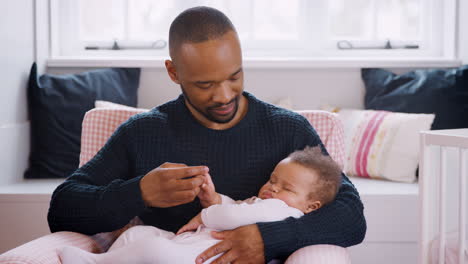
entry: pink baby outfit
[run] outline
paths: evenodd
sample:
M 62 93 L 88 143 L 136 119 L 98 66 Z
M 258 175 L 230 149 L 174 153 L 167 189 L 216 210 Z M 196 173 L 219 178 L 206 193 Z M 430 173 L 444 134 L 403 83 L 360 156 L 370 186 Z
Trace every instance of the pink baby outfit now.
M 136 226 L 127 230 L 116 240 L 107 253 L 95 254 L 84 251 L 74 247 L 65 247 L 58 253 L 63 264 L 88 264 L 92 263 L 103 264 L 112 263 L 116 264 L 121 263 L 157 263 L 188 263 L 193 264 L 196 257 L 205 250 L 219 242 L 210 235 L 210 231 L 231 230 L 241 226 L 252 224 L 259 222 L 281 221 L 289 217 L 299 218 L 303 215 L 302 211 L 289 206 L 280 199 L 263 199 L 252 197 L 243 201 L 235 201 L 226 196 L 222 195 L 222 204 L 211 206 L 202 210 L 201 215 L 204 224 L 199 227 L 195 232 L 185 232 L 179 235 L 151 226 Z M 220 255 L 216 255 L 204 263 L 210 263 Z

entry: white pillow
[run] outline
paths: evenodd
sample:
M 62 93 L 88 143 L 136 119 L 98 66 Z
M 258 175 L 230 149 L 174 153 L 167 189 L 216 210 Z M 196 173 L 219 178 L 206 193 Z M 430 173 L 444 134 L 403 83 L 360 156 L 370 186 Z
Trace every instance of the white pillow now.
M 347 175 L 368 178 L 375 178 L 403 182 L 414 182 L 416 179 L 416 171 L 419 159 L 419 131 L 429 130 L 434 119 L 435 114 L 414 114 L 390 112 L 386 111 L 362 110 L 357 110 L 343 109 L 338 114 L 344 126 L 345 136 L 345 171 Z
M 107 101 L 96 100 L 95 103 L 95 108 L 102 108 L 117 109 L 136 110 L 143 110 L 147 111 L 150 109 L 137 108 L 129 106 L 111 102 Z

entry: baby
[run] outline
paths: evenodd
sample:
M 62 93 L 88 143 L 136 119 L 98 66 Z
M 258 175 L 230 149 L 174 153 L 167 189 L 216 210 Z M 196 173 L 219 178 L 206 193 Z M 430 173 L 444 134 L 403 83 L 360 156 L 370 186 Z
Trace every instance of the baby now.
M 331 157 L 323 155 L 319 147 L 307 147 L 303 150 L 295 151 L 277 164 L 268 181 L 260 190 L 257 197 L 252 197 L 242 201 L 235 201 L 228 197 L 217 193 L 209 175 L 205 175 L 207 181 L 202 185 L 199 198 L 204 209 L 184 226 L 176 234 L 151 226 L 135 226 L 128 229 L 116 240 L 107 253 L 97 254 L 87 252 L 75 247 L 65 247 L 58 252 L 63 264 L 83 263 L 194 263 L 197 256 L 220 241 L 210 236 L 210 231 L 230 230 L 242 226 L 261 222 L 280 221 L 290 217 L 298 218 L 317 209 L 334 200 L 341 183 L 341 170 Z M 210 263 L 221 255 L 219 254 L 203 263 Z

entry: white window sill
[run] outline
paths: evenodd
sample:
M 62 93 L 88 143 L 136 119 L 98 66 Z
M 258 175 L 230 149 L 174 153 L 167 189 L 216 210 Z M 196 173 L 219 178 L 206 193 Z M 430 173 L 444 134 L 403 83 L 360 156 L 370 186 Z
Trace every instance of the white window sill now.
M 307 59 L 297 58 L 244 58 L 244 68 L 265 68 L 269 69 L 280 68 L 377 68 L 442 68 L 457 67 L 462 65 L 461 61 L 456 59 L 436 58 L 394 58 L 320 58 Z M 165 68 L 164 63 L 165 59 L 160 57 L 130 58 L 116 58 L 104 57 L 100 58 L 66 57 L 60 57 L 58 58 L 52 58 L 47 60 L 47 67 L 131 67 L 152 68 Z

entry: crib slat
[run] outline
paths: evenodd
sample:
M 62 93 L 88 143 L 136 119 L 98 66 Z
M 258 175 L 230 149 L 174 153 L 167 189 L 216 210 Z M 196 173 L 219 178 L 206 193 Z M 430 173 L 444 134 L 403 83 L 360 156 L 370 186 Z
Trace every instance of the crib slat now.
M 429 215 L 432 212 L 428 201 L 430 192 L 428 190 L 432 190 L 431 181 L 428 179 L 430 171 L 430 166 L 428 161 L 429 157 L 430 148 L 426 143 L 426 134 L 421 134 L 420 139 L 420 152 L 421 154 L 419 162 L 420 175 L 419 180 L 419 194 L 420 198 L 419 201 L 420 219 L 426 219 L 423 221 L 421 221 L 420 229 L 419 250 L 419 259 L 418 263 L 423 264 L 428 263 L 430 234 L 429 236 L 431 223 L 433 218 Z
M 445 264 L 445 256 L 446 232 L 445 227 L 446 223 L 446 183 L 447 177 L 446 173 L 447 159 L 447 151 L 445 147 L 441 147 L 440 182 L 440 191 L 439 189 L 440 197 L 440 202 L 439 207 L 440 205 L 439 216 L 439 232 L 440 236 L 439 245 L 439 264 Z
M 466 185 L 468 176 L 467 171 L 467 161 L 466 157 L 467 151 L 464 149 L 459 148 L 459 154 L 460 174 L 459 172 L 460 178 L 460 182 L 459 205 L 459 244 L 458 242 L 459 247 L 458 264 L 464 264 L 464 255 L 466 245 L 465 245 L 466 223 L 467 225 L 466 218 L 466 210 L 467 206 L 466 195 Z

